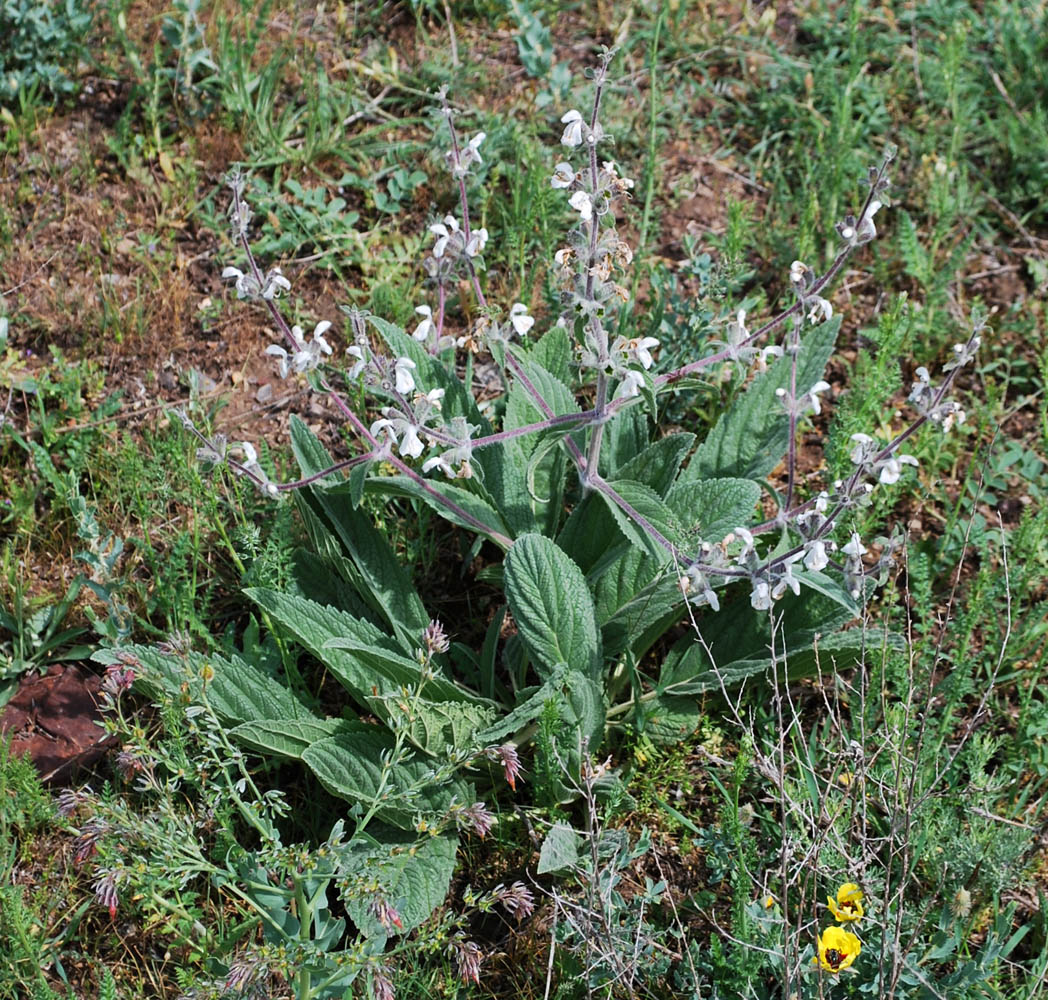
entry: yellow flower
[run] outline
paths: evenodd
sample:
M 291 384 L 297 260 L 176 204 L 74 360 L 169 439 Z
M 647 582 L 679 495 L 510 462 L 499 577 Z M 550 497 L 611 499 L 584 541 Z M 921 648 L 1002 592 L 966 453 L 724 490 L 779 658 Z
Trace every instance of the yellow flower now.
M 860 919 L 865 912 L 862 905 L 863 893 L 859 886 L 854 883 L 846 883 L 837 888 L 836 899 L 827 896 L 827 905 L 836 920 L 843 922 L 850 922 Z
M 837 926 L 830 926 L 824 930 L 818 940 L 818 955 L 812 960 L 826 971 L 837 973 L 850 966 L 861 951 L 860 941 L 855 935 Z

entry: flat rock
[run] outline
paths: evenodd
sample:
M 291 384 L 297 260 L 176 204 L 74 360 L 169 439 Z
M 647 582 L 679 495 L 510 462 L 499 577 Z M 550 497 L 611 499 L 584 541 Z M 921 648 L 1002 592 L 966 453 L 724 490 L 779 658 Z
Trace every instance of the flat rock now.
M 18 756 L 29 755 L 45 783 L 54 784 L 69 783 L 78 768 L 89 765 L 101 757 L 116 741 L 100 727 L 102 716 L 98 706 L 101 678 L 75 664 L 53 664 L 45 675 L 32 674 L 22 678 L 18 690 L 0 713 L 0 736 L 11 741 L 11 752 Z

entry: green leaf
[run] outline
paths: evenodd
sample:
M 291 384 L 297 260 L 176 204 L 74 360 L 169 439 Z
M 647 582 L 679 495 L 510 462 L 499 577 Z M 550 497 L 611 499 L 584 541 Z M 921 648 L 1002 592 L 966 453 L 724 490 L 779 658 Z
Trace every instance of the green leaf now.
M 556 697 L 561 688 L 567 668 L 566 664 L 560 663 L 551 672 L 549 678 L 541 685 L 536 688 L 528 688 L 521 692 L 521 696 L 526 696 L 512 711 L 476 735 L 479 744 L 489 745 L 503 741 L 508 736 L 517 733 L 540 716 L 546 703 Z
M 594 678 L 600 678 L 602 668 L 601 651 L 592 598 L 581 570 L 553 541 L 537 534 L 521 536 L 513 545 L 505 560 L 505 585 L 508 602 L 522 638 L 543 676 L 547 676 L 557 663 L 564 662 Z
M 338 734 L 359 731 L 373 731 L 373 727 L 355 721 L 330 718 L 323 719 L 314 718 L 310 719 L 267 719 L 243 723 L 230 730 L 230 734 L 235 741 L 267 756 L 277 756 L 300 760 L 304 751 L 314 743 Z
M 757 377 L 749 388 L 734 400 L 699 447 L 683 474 L 683 479 L 692 481 L 731 477 L 760 480 L 768 476 L 784 457 L 788 444 L 788 420 L 784 409 L 776 395 L 776 390 L 789 387 L 792 361 L 789 357 L 782 357 L 765 373 Z M 820 379 L 833 350 L 841 319 L 837 316 L 817 326 L 803 339 L 797 361 L 797 396 L 803 395 Z
M 485 532 L 490 536 L 499 535 L 512 538 L 512 533 L 492 504 L 475 493 L 461 487 L 435 479 L 427 479 L 423 485 L 405 476 L 384 476 L 369 478 L 366 491 L 373 494 L 411 497 L 423 501 L 446 520 L 473 533 Z M 441 502 L 440 496 L 451 501 L 482 525 L 481 529 Z
M 649 524 L 669 542 L 676 545 L 682 541 L 680 526 L 674 513 L 655 491 L 641 483 L 617 479 L 607 484 Z M 670 562 L 673 554 L 656 540 L 651 531 L 628 514 L 602 490 L 598 491 L 622 532 L 634 545 L 643 550 L 659 564 Z
M 382 727 L 373 726 L 374 733 L 359 732 L 337 735 L 314 743 L 303 752 L 302 759 L 331 794 L 360 805 L 369 812 L 374 807 L 376 817 L 401 829 L 415 830 L 417 814 L 434 822 L 445 814 L 455 798 L 461 803 L 474 801 L 472 788 L 461 782 L 435 785 L 432 766 L 423 760 L 412 759 L 385 770 L 383 762 L 394 746 L 393 736 Z
M 403 567 L 384 536 L 364 512 L 353 507 L 350 497 L 351 486 L 345 484 L 324 491 L 303 490 L 296 493 L 300 505 L 309 507 L 322 518 L 324 526 L 332 533 L 351 562 L 341 568 L 373 611 L 390 624 L 405 651 L 414 651 L 429 621 L 428 613 L 412 582 L 410 574 Z
M 650 438 L 648 416 L 639 405 L 634 405 L 619 412 L 606 426 L 604 444 L 601 453 L 599 468 L 600 474 L 608 479 L 618 477 L 622 468 L 648 447 Z
M 478 733 L 491 724 L 495 714 L 494 710 L 486 706 L 456 702 L 423 702 L 419 704 L 411 726 L 411 738 L 421 748 L 432 753 L 443 753 L 447 748 L 462 749 L 475 747 Z
M 659 439 L 624 464 L 616 473 L 616 479 L 637 481 L 653 490 L 660 496 L 665 498 L 685 457 L 694 445 L 696 435 L 689 433 L 675 433 Z
M 659 692 L 679 695 L 696 695 L 729 687 L 751 676 L 762 674 L 771 667 L 769 612 L 755 610 L 742 600 L 733 600 L 716 613 L 705 615 L 702 620 L 703 644 L 689 633 L 675 644 L 664 661 L 658 684 Z M 820 665 L 823 670 L 846 669 L 854 664 L 868 651 L 886 644 L 894 649 L 901 641 L 897 636 L 881 632 L 871 635 L 858 628 L 842 631 L 843 626 L 853 619 L 853 615 L 834 601 L 803 589 L 799 597 L 789 594 L 776 604 L 776 617 L 781 617 L 782 625 L 774 647 L 785 652 L 780 658 L 787 676 L 792 679 L 812 675 Z M 707 647 L 714 658 L 710 662 Z
M 371 909 L 376 893 L 396 910 L 402 925 L 399 934 L 408 934 L 427 920 L 446 898 L 454 871 L 458 838 L 454 836 L 429 837 L 420 841 L 395 831 L 382 834 L 382 842 L 374 845 L 358 843 L 338 850 L 339 876 L 349 878 L 351 886 L 355 877 L 370 887 L 365 893 L 347 892 L 342 895 L 350 919 L 366 937 L 382 937 L 390 934 L 378 921 Z
M 547 833 L 541 848 L 537 871 L 539 875 L 563 870 L 571 867 L 578 863 L 581 839 L 575 830 L 568 824 L 562 821 L 554 824 Z
M 704 714 L 698 701 L 692 698 L 661 695 L 645 705 L 645 717 L 643 733 L 656 745 L 670 745 L 679 744 L 696 732 L 702 721 Z
M 557 537 L 557 544 L 582 570 L 592 584 L 613 561 L 631 549 L 630 543 L 619 529 L 607 503 L 593 493 L 588 493 L 571 513 Z
M 248 588 L 244 593 L 293 634 L 299 642 L 330 669 L 343 686 L 359 701 L 377 712 L 385 714 L 382 697 L 397 693 L 403 686 L 416 687 L 421 683 L 420 667 L 416 660 L 401 653 L 395 641 L 371 624 L 334 608 L 320 605 L 305 598 L 271 590 Z M 480 701 L 438 673 L 425 683 L 424 694 L 436 701 Z M 270 718 L 275 714 L 270 711 L 259 717 Z
M 753 519 L 755 508 L 760 499 L 760 486 L 751 480 L 729 478 L 676 482 L 667 495 L 667 505 L 676 513 L 685 529 L 710 542 L 718 542 L 737 526 L 747 527 Z
M 560 326 L 552 326 L 531 349 L 528 356 L 532 362 L 548 371 L 551 375 L 565 385 L 570 381 L 572 356 L 570 340 L 566 329 Z
M 603 743 L 604 730 L 606 718 L 602 690 L 599 684 L 579 671 L 571 669 L 564 676 L 564 692 L 566 696 L 565 710 L 561 712 L 562 717 L 575 727 L 578 738 L 579 751 L 585 749 L 590 753 L 597 753 Z
M 293 452 L 300 468 L 302 479 L 316 475 L 334 464 L 333 459 L 316 436 L 297 415 L 292 414 L 290 420 L 290 435 Z M 313 484 L 317 489 L 340 483 L 342 478 L 337 472 Z
M 673 567 L 666 566 L 660 568 L 648 557 L 635 548 L 610 568 L 598 581 L 596 603 L 598 618 L 601 625 L 606 657 L 616 656 L 628 646 L 638 658 L 668 629 L 683 618 L 683 600 Z
M 292 693 L 284 683 L 237 656 L 226 657 L 216 654 L 206 655 L 192 651 L 184 655 L 171 655 L 147 646 L 127 645 L 119 647 L 119 652 L 136 656 L 144 669 L 136 672 L 135 686 L 155 695 L 163 691 L 176 700 L 183 698 L 183 685 L 189 683 L 191 697 L 195 700 L 205 697 L 217 716 L 224 722 L 233 724 L 268 719 L 278 716 L 283 718 L 311 720 L 316 718 Z M 114 650 L 98 650 L 91 659 L 108 664 L 121 662 Z

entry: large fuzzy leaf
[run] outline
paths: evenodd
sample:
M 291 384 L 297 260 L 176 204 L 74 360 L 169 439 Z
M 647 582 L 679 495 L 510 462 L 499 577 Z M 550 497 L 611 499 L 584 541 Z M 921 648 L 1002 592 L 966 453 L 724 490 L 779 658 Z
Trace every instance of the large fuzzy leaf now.
M 580 569 L 552 540 L 536 534 L 530 534 L 517 539 L 505 559 L 505 586 L 508 602 L 521 636 L 541 673 L 546 677 L 557 663 L 563 662 L 593 678 L 600 676 L 602 666 L 600 641 L 591 594 Z
M 667 505 L 676 513 L 685 529 L 706 541 L 717 542 L 737 526 L 747 527 L 753 519 L 755 507 L 760 498 L 760 487 L 753 480 L 730 478 L 675 483 L 667 497 Z
M 217 654 L 188 653 L 184 656 L 168 654 L 147 646 L 130 645 L 120 647 L 120 652 L 135 655 L 145 669 L 137 672 L 136 686 L 156 695 L 163 691 L 176 698 L 182 697 L 183 685 L 188 683 L 194 698 L 206 697 L 210 706 L 223 722 L 233 724 L 268 719 L 276 715 L 289 719 L 313 720 L 317 718 L 292 693 L 287 685 L 256 666 L 235 655 L 228 657 Z M 99 662 L 110 663 L 119 662 L 114 651 L 101 650 L 92 657 Z
M 333 608 L 321 605 L 302 597 L 264 589 L 249 589 L 244 592 L 293 635 L 301 644 L 326 665 L 348 691 L 362 703 L 382 713 L 381 696 L 396 693 L 403 686 L 416 687 L 422 679 L 418 661 L 401 653 L 397 643 L 373 625 Z M 480 701 L 439 674 L 425 682 L 424 694 L 436 701 Z M 261 717 L 273 717 L 271 711 Z
M 659 564 L 670 562 L 673 556 L 664 545 L 657 541 L 651 529 L 657 532 L 670 543 L 677 545 L 682 541 L 680 526 L 675 514 L 657 492 L 644 484 L 628 480 L 616 480 L 607 484 L 644 522 L 629 514 L 603 490 L 599 492 L 623 534 L 638 548 L 644 551 Z
M 300 760 L 304 752 L 312 744 L 339 734 L 361 731 L 372 731 L 373 727 L 355 721 L 331 718 L 313 718 L 309 719 L 266 719 L 243 723 L 233 728 L 230 732 L 235 741 L 268 756 L 278 756 L 296 760 Z
M 427 837 L 421 841 L 397 831 L 381 832 L 380 844 L 356 843 L 338 850 L 339 878 L 346 881 L 348 891 L 343 894 L 348 914 L 360 931 L 367 937 L 385 937 L 389 934 L 372 911 L 372 903 L 377 895 L 396 910 L 402 926 L 397 933 L 407 934 L 425 922 L 446 897 L 454 870 L 458 838 L 454 836 Z M 367 891 L 353 892 L 357 880 Z
M 432 765 L 420 759 L 411 759 L 386 769 L 385 761 L 393 746 L 393 736 L 386 730 L 374 725 L 374 733 L 357 732 L 337 735 L 314 743 L 303 752 L 302 759 L 330 793 L 360 806 L 366 811 L 374 809 L 378 818 L 403 830 L 415 830 L 417 814 L 434 822 L 445 814 L 454 800 L 463 803 L 473 803 L 472 787 L 462 782 L 438 785 L 434 783 Z

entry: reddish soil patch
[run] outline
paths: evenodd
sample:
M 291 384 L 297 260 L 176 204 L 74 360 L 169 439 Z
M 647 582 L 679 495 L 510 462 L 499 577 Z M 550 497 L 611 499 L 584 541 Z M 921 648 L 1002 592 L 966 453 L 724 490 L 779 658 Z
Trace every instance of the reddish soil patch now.
M 69 782 L 77 770 L 98 760 L 113 744 L 113 737 L 107 736 L 101 726 L 101 716 L 98 706 L 101 679 L 76 665 L 54 664 L 46 674 L 23 678 L 18 691 L 0 714 L 0 737 L 11 739 L 11 752 L 18 756 L 29 755 L 45 783 L 64 784 Z

